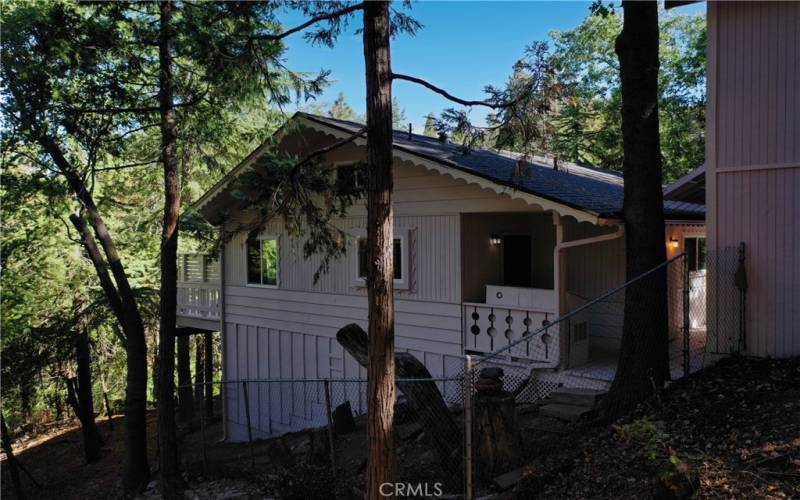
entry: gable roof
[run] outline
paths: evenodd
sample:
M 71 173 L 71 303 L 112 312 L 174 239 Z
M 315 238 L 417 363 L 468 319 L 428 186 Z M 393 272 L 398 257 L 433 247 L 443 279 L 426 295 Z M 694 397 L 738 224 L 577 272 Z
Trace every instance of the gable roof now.
M 518 175 L 518 155 L 513 153 L 474 149 L 467 153 L 463 152 L 460 145 L 417 134 L 411 134 L 410 139 L 408 132 L 395 130 L 393 134 L 393 144 L 396 148 L 451 167 L 474 174 L 496 183 L 570 206 L 604 218 L 621 218 L 624 180 L 619 172 L 559 161 L 559 168 L 555 170 L 551 160 L 537 157 L 527 163 L 524 175 Z M 700 204 L 665 201 L 665 217 L 674 218 L 703 219 L 705 215 L 705 206 Z M 360 123 L 301 113 L 306 119 L 354 134 L 364 126 Z
M 393 147 L 396 151 L 439 165 L 450 173 L 461 173 L 473 178 L 477 177 L 502 190 L 518 191 L 601 218 L 622 219 L 623 186 L 624 182 L 621 173 L 577 164 L 559 162 L 559 168 L 555 170 L 551 160 L 536 157 L 519 168 L 519 154 L 478 149 L 465 153 L 459 145 L 426 136 L 400 131 L 393 131 Z M 348 135 L 358 132 L 364 125 L 360 123 L 298 112 L 291 119 L 299 119 L 316 128 Z M 705 206 L 700 204 L 670 201 L 665 201 L 665 218 L 673 220 L 701 220 L 705 218 Z M 263 146 L 252 153 L 194 204 L 198 208 L 226 187 L 228 182 L 256 160 Z M 360 138 L 355 142 L 364 144 L 365 138 Z
M 665 200 L 669 200 L 705 204 L 705 165 L 701 165 L 664 188 L 664 196 Z

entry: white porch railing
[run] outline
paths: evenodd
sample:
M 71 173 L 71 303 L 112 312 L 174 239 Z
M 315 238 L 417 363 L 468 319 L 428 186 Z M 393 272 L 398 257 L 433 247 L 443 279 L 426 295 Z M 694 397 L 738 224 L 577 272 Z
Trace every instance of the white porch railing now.
M 462 306 L 463 330 L 463 350 L 469 354 L 488 355 L 509 344 L 536 331 L 556 317 L 553 310 L 536 309 L 502 306 L 480 303 L 464 302 Z M 515 352 L 525 358 L 537 361 L 554 361 L 551 346 L 558 341 L 556 331 L 547 336 L 532 339 L 525 349 Z
M 178 260 L 179 276 L 177 286 L 177 316 L 216 320 L 220 319 L 220 302 L 221 294 L 219 278 L 219 266 L 218 262 L 203 254 L 180 254 Z
M 184 316 L 207 319 L 220 319 L 220 287 L 218 283 L 195 283 L 183 282 L 178 284 L 177 303 L 177 316 Z

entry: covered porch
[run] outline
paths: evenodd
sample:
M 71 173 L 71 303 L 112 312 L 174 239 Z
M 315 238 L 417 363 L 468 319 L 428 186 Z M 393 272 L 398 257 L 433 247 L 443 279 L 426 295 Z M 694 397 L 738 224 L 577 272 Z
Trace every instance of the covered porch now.
M 541 329 L 557 318 L 575 309 L 585 302 L 624 281 L 624 243 L 622 226 L 609 221 L 581 222 L 572 217 L 564 217 L 553 211 L 523 213 L 466 213 L 461 215 L 463 348 L 465 354 L 485 356 L 528 336 L 536 335 L 531 341 L 521 343 L 520 348 L 509 351 L 505 362 L 531 364 L 541 368 L 562 369 L 583 367 L 613 359 L 618 355 L 622 321 L 622 302 L 609 304 L 606 311 Z
M 531 341 L 521 342 L 495 357 L 493 361 L 517 367 L 527 366 L 541 371 L 541 378 L 557 386 L 606 389 L 614 379 L 620 354 L 626 292 L 624 232 L 622 225 L 612 221 L 582 222 L 550 212 L 533 213 L 494 213 L 462 214 L 462 332 L 464 354 L 483 357 L 499 351 L 528 336 Z M 665 264 L 668 298 L 669 357 L 673 379 L 702 367 L 705 348 L 705 259 L 688 249 L 684 255 L 684 246 L 698 239 L 698 227 L 670 224 L 665 237 L 670 262 Z M 673 245 L 680 237 L 681 246 Z

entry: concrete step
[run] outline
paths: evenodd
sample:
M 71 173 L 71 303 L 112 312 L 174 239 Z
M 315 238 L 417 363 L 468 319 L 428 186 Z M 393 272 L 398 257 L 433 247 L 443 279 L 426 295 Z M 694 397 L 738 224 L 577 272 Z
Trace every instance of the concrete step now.
M 571 422 L 576 421 L 584 415 L 592 411 L 592 408 L 587 407 L 556 403 L 550 403 L 539 408 L 539 415 L 545 416 Z
M 551 402 L 565 405 L 582 406 L 588 408 L 594 408 L 602 397 L 606 395 L 606 391 L 594 389 L 578 388 L 562 388 L 552 392 L 549 397 Z

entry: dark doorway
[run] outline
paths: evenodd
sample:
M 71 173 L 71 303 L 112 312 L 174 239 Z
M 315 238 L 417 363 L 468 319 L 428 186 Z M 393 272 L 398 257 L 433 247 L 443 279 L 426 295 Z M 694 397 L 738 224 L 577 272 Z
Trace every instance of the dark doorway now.
M 528 235 L 505 235 L 503 238 L 503 274 L 505 286 L 532 287 L 532 268 L 531 264 L 532 256 L 531 237 Z

